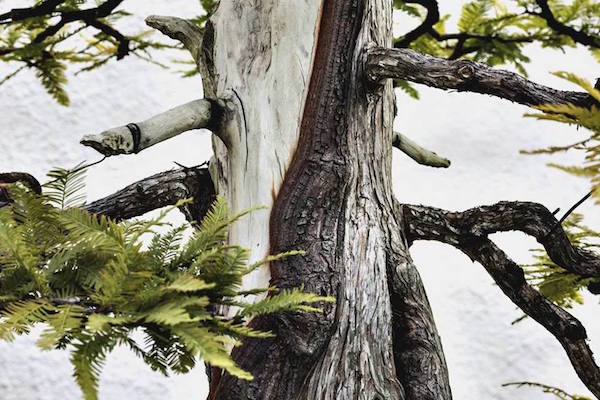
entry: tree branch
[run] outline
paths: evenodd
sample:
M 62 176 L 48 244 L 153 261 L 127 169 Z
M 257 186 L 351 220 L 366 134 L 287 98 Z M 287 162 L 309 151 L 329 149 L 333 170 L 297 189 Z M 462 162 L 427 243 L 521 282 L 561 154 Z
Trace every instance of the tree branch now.
M 440 229 L 440 235 L 451 230 L 459 233 L 463 236 L 484 237 L 497 232 L 520 231 L 535 238 L 545 249 L 552 261 L 566 270 L 583 278 L 600 277 L 600 256 L 592 252 L 574 247 L 552 213 L 541 204 L 529 202 L 500 202 L 493 205 L 473 208 L 462 212 L 452 212 L 427 207 L 407 206 L 411 212 L 417 212 L 419 218 L 414 220 L 422 224 L 423 219 L 428 215 L 431 220 L 439 218 L 435 223 Z M 414 229 L 421 229 L 416 224 Z
M 440 17 L 438 4 L 436 0 L 405 0 L 404 3 L 411 4 L 419 4 L 427 9 L 427 16 L 420 26 L 409 32 L 401 39 L 394 44 L 394 47 L 399 48 L 406 48 L 414 41 L 424 34 L 432 32 L 432 31 L 437 33 L 433 28 L 434 25 L 438 23 Z
M 532 234 L 543 233 L 548 210 L 535 209 L 531 203 L 500 203 L 494 206 L 477 208 L 461 213 L 454 213 L 443 210 L 421 206 L 401 205 L 399 211 L 403 216 L 409 242 L 417 240 L 434 240 L 449 244 L 461 250 L 473 260 L 479 262 L 484 267 L 504 293 L 524 312 L 543 326 L 556 337 L 565 350 L 575 370 L 582 381 L 594 395 L 600 398 L 600 370 L 587 343 L 587 334 L 582 324 L 573 316 L 547 299 L 526 282 L 523 270 L 490 240 L 485 236 L 490 233 L 506 230 L 522 230 Z M 573 265 L 566 265 L 572 269 Z
M 592 36 L 583 31 L 579 31 L 557 20 L 550 7 L 547 0 L 535 0 L 536 4 L 541 8 L 541 12 L 537 13 L 529 13 L 544 19 L 549 27 L 558 33 L 569 37 L 575 42 L 589 47 L 600 48 L 600 39 Z
M 42 193 L 42 188 L 39 182 L 35 177 L 30 174 L 21 172 L 11 172 L 7 173 L 0 173 L 0 188 L 2 184 L 9 184 L 19 182 L 26 184 L 32 191 L 38 195 Z
M 214 200 L 216 195 L 213 183 L 207 167 L 192 167 L 171 170 L 154 175 L 130 185 L 116 193 L 85 206 L 86 210 L 92 213 L 104 215 L 117 220 L 122 220 L 135 217 L 156 209 L 176 204 L 180 199 L 193 198 L 193 203 L 184 205 L 181 210 L 189 221 L 201 221 Z
M 223 113 L 223 109 L 219 102 L 206 99 L 200 99 L 182 105 L 153 117 L 145 121 L 126 125 L 110 129 L 99 134 L 85 135 L 81 140 L 82 144 L 93 148 L 102 154 L 108 156 L 112 155 L 137 153 L 151 146 L 187 131 L 202 128 L 212 129 L 217 126 Z
M 367 65 L 368 78 L 374 82 L 390 78 L 406 80 L 445 90 L 452 90 L 472 92 L 491 95 L 529 106 L 533 106 L 545 104 L 573 104 L 586 107 L 597 104 L 593 98 L 586 93 L 580 92 L 558 90 L 532 82 L 517 74 L 509 71 L 492 68 L 486 65 L 467 60 L 447 60 L 420 53 L 407 49 L 392 49 L 377 47 L 368 50 Z
M 393 141 L 393 145 L 419 164 L 432 167 L 445 168 L 449 167 L 451 163 L 448 159 L 439 156 L 435 153 L 422 147 L 404 135 L 398 132 L 394 132 Z
M 65 2 L 65 0 L 47 0 L 37 5 L 32 7 L 24 8 L 17 8 L 13 9 L 8 12 L 0 14 L 0 21 L 4 22 L 10 19 L 10 22 L 14 22 L 23 20 L 29 18 L 42 16 L 50 14 L 54 12 L 58 6 Z
M 54 25 L 49 27 L 40 33 L 34 38 L 33 43 L 41 43 L 46 39 L 56 34 L 61 28 L 70 23 L 77 21 L 82 21 L 88 24 L 95 20 L 106 17 L 111 14 L 113 10 L 121 4 L 125 0 L 108 0 L 96 7 L 80 10 L 60 12 L 61 19 Z
M 122 59 L 129 54 L 130 50 L 130 40 L 116 29 L 98 20 L 89 20 L 91 21 L 86 21 L 89 25 L 94 27 L 107 35 L 112 37 L 118 42 L 117 53 L 117 61 Z
M 201 29 L 191 21 L 175 17 L 165 16 L 158 16 L 154 15 L 146 18 L 146 24 L 149 26 L 158 30 L 172 39 L 180 41 L 191 54 L 196 63 L 200 63 L 200 58 L 203 34 Z

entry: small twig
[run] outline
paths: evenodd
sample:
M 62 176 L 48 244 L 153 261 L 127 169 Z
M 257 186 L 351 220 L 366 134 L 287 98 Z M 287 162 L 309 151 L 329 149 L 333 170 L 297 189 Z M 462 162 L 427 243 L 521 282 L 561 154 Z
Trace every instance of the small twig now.
M 591 197 L 594 191 L 592 190 L 583 197 L 568 210 L 562 218 L 558 221 L 558 225 L 560 225 L 568 218 L 571 213 L 588 199 Z
M 558 227 L 562 226 L 562 224 L 576 209 L 588 199 L 591 197 L 594 191 L 593 190 L 588 193 L 570 208 L 556 224 L 550 230 L 545 236 L 544 238 L 546 238 L 550 236 Z M 560 209 L 559 207 L 553 214 L 555 215 Z
M 106 160 L 107 156 L 104 156 L 104 157 L 97 161 L 89 164 L 83 164 L 83 162 L 77 165 L 71 170 L 69 170 L 71 174 L 72 173 L 76 173 L 80 171 L 91 167 L 97 165 Z M 57 179 L 59 178 L 55 179 L 45 183 L 44 186 L 46 186 L 55 182 L 59 180 Z

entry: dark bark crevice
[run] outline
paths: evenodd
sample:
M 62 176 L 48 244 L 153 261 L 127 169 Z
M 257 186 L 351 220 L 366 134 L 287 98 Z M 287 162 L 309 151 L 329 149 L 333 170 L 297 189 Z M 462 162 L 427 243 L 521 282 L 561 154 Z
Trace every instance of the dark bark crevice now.
M 352 56 L 364 6 L 364 0 L 348 1 L 327 1 L 323 4 L 318 41 L 300 133 L 299 144 L 274 205 L 270 223 L 271 255 L 292 249 L 307 251 L 304 256 L 276 262 L 271 265 L 271 284 L 280 288 L 304 287 L 308 291 L 324 295 L 336 296 L 340 283 L 340 269 L 336 252 L 341 249 L 344 231 L 344 207 L 348 172 L 344 152 L 344 137 L 347 133 L 347 108 Z M 232 355 L 239 365 L 253 374 L 255 380 L 248 382 L 226 375 L 221 378 L 216 393 L 212 395 L 214 399 L 293 399 L 309 395 L 303 392 L 306 379 L 328 341 L 335 323 L 335 305 L 323 304 L 323 313 L 289 313 L 253 320 L 251 324 L 254 328 L 272 330 L 278 335 L 267 341 L 248 340 L 240 347 L 233 350 Z
M 440 337 L 437 331 L 434 318 L 420 274 L 410 258 L 405 255 L 402 250 L 408 246 L 401 230 L 391 237 L 388 254 L 388 282 L 392 312 L 392 322 L 394 349 L 394 358 L 398 378 L 403 385 L 406 393 L 406 399 L 423 400 L 448 400 L 452 399 L 447 366 Z M 399 221 L 398 226 L 402 228 L 402 208 L 395 204 L 396 217 Z

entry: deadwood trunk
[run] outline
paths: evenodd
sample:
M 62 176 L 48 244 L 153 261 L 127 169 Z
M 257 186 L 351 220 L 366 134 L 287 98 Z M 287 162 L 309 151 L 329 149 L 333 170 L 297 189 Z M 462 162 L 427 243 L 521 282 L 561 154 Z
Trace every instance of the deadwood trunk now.
M 392 127 L 395 100 L 391 83 L 376 85 L 368 82 L 364 69 L 367 49 L 376 46 L 391 47 L 392 2 L 388 0 L 261 0 L 239 1 L 223 0 L 206 26 L 201 50 L 205 97 L 225 99 L 227 111 L 214 143 L 215 156 L 210 169 L 219 193 L 226 196 L 235 212 L 260 205 L 268 206 L 235 225 L 229 240 L 252 249 L 253 260 L 288 250 L 304 250 L 305 255 L 273 263 L 248 279 L 247 286 L 274 285 L 280 288 L 304 286 L 307 290 L 337 297 L 335 304 L 323 305 L 324 313 L 290 313 L 252 321 L 253 326 L 274 331 L 278 335 L 272 340 L 248 340 L 232 353 L 237 362 L 255 376 L 251 383 L 212 371 L 210 399 L 450 399 L 444 358 L 424 289 L 409 256 L 400 216 L 395 212 L 391 185 Z

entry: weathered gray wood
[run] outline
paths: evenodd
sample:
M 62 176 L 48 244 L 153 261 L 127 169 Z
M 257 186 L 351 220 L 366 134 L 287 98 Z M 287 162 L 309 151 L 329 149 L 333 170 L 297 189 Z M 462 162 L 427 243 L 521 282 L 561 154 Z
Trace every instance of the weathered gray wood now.
M 146 18 L 146 24 L 151 27 L 156 29 L 173 39 L 181 42 L 190 53 L 195 61 L 198 63 L 201 57 L 201 47 L 203 34 L 199 27 L 193 22 L 180 18 L 168 16 L 161 16 L 153 15 Z
M 107 130 L 98 134 L 84 135 L 81 140 L 82 144 L 93 148 L 102 154 L 107 156 L 121 154 L 129 154 L 136 153 L 158 143 L 190 130 L 212 127 L 214 123 L 222 114 L 221 108 L 217 102 L 205 99 L 199 99 L 174 108 L 144 121 Z
M 375 82 L 389 78 L 402 79 L 440 89 L 473 92 L 491 95 L 522 104 L 532 106 L 546 104 L 565 104 L 570 103 L 588 107 L 597 102 L 587 93 L 558 90 L 532 82 L 517 74 L 509 71 L 493 68 L 486 65 L 468 60 L 448 60 L 424 54 L 408 49 L 395 49 L 380 47 L 375 47 L 369 50 L 368 59 L 368 77 Z
M 408 137 L 398 132 L 394 132 L 392 145 L 397 148 L 419 164 L 432 167 L 441 168 L 448 168 L 451 163 L 449 160 L 438 155 L 434 152 L 424 148 Z

